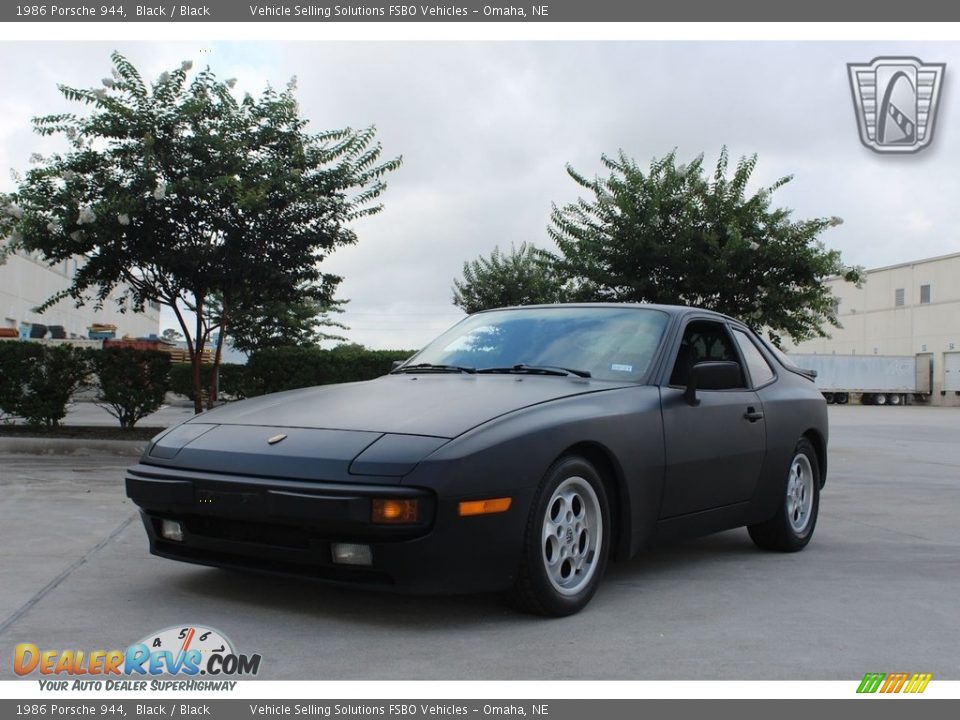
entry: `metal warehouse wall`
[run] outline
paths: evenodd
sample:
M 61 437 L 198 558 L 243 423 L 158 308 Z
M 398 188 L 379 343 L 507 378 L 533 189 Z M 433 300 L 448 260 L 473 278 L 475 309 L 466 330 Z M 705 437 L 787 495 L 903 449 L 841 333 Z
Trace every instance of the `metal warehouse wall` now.
M 56 293 L 68 287 L 69 279 L 76 270 L 76 261 L 68 261 L 52 268 L 33 258 L 15 254 L 8 257 L 5 263 L 0 265 L 0 327 L 19 328 L 21 323 L 38 323 L 50 326 L 62 325 L 69 336 L 87 337 L 87 327 L 94 323 L 113 324 L 117 326 L 117 337 L 127 335 L 136 337 L 159 333 L 160 313 L 158 309 L 150 308 L 143 314 L 128 312 L 121 314 L 115 304 L 108 301 L 102 311 L 96 313 L 90 305 L 77 309 L 71 300 L 61 301 L 41 315 L 32 310 Z
M 869 270 L 866 281 L 861 289 L 838 278 L 827 280 L 839 302 L 838 313 L 842 328 L 827 328 L 831 337 L 804 342 L 787 349 L 802 353 L 904 355 L 931 354 L 933 362 L 933 389 L 931 404 L 960 405 L 960 334 L 960 253 Z M 921 287 L 929 285 L 929 298 L 921 296 Z

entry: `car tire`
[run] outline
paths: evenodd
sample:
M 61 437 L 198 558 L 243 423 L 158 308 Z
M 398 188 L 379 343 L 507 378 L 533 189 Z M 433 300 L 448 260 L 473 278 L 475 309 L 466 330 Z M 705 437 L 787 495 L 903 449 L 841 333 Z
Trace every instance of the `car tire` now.
M 808 439 L 802 437 L 796 447 L 787 471 L 777 512 L 770 520 L 747 527 L 750 537 L 759 548 L 783 552 L 795 552 L 803 549 L 809 542 L 813 534 L 818 516 L 821 478 L 819 464 L 814 447 Z
M 559 459 L 546 473 L 535 496 L 526 527 L 520 567 L 516 583 L 508 594 L 508 601 L 521 611 L 552 617 L 568 616 L 582 610 L 594 595 L 605 571 L 611 543 L 611 525 L 609 503 L 603 483 L 596 469 L 584 458 L 572 456 Z

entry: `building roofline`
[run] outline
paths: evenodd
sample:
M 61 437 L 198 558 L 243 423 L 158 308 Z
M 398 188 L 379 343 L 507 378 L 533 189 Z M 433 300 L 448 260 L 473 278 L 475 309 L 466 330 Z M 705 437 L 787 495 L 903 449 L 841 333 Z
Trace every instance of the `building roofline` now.
M 899 263 L 873 268 L 867 269 L 866 272 L 871 273 L 924 264 L 960 257 L 960 252 L 953 253 L 937 256 Z

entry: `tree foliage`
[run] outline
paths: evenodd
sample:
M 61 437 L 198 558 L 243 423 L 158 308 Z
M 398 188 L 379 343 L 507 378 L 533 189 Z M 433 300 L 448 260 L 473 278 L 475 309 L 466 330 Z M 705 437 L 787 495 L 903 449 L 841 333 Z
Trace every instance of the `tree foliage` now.
M 3 198 L 0 230 L 12 235 L 14 245 L 40 253 L 51 265 L 79 255 L 83 260 L 69 288 L 46 302 L 45 308 L 65 297 L 101 305 L 113 296 L 138 311 L 151 301 L 172 307 L 193 359 L 196 410 L 200 411 L 200 363 L 204 347 L 216 331 L 222 340 L 229 331 L 237 307 L 297 299 L 297 289 L 308 285 L 329 303 L 341 278 L 321 271 L 319 265 L 334 249 L 357 241 L 349 221 L 381 210 L 376 201 L 385 188 L 384 176 L 399 166 L 400 158 L 383 161 L 374 127 L 309 133 L 294 96 L 295 82 L 280 92 L 269 87 L 258 97 L 235 98 L 232 80 L 220 81 L 208 67 L 191 77 L 189 62 L 149 83 L 121 54 L 113 53 L 113 73 L 96 89 L 59 88 L 67 99 L 85 106 L 87 114 L 60 113 L 33 120 L 38 134 L 66 136 L 69 150 L 40 159 L 10 196 Z M 214 325 L 206 305 L 214 296 L 220 304 Z
M 463 264 L 463 279 L 454 279 L 453 303 L 468 313 L 492 308 L 519 305 L 544 304 L 561 302 L 564 297 L 562 281 L 554 269 L 554 258 L 534 246 L 523 243 L 518 249 L 512 246 L 508 254 L 496 247 L 490 255 Z
M 746 190 L 757 161 L 756 155 L 741 158 L 730 173 L 727 148 L 722 150 L 711 178 L 704 171 L 702 154 L 686 165 L 676 163 L 675 152 L 654 160 L 646 171 L 621 151 L 616 158 L 602 156 L 609 176 L 590 179 L 568 166 L 568 174 L 591 195 L 563 207 L 554 206 L 548 232 L 561 251 L 555 269 L 568 280 L 571 298 L 585 301 L 644 302 L 700 306 L 737 317 L 768 333 L 778 344 L 783 333 L 795 341 L 825 335 L 824 324 L 838 325 L 833 298 L 823 279 L 838 274 L 853 282 L 861 282 L 861 269 L 843 266 L 839 251 L 826 249 L 819 237 L 826 229 L 842 222 L 834 217 L 794 220 L 789 209 L 771 207 L 771 195 L 792 179 L 789 175 L 751 194 Z
M 325 301 L 322 292 L 316 292 L 312 287 L 299 288 L 295 298 L 288 300 L 253 300 L 235 308 L 229 334 L 230 343 L 235 349 L 248 354 L 261 349 L 292 346 L 315 346 L 325 340 L 345 341 L 344 337 L 329 331 L 329 329 L 346 330 L 346 326 L 332 317 L 343 312 L 342 307 L 347 301 Z

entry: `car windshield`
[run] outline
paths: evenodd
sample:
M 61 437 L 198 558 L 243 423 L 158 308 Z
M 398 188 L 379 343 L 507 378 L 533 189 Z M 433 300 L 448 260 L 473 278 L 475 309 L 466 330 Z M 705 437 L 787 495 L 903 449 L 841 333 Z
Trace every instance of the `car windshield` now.
M 446 332 L 405 363 L 400 371 L 428 370 L 471 372 L 520 372 L 544 374 L 589 376 L 598 380 L 639 381 L 644 377 L 667 324 L 667 315 L 659 310 L 638 308 L 556 306 L 492 311 L 470 316 Z

